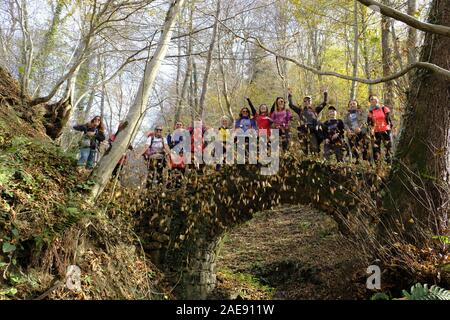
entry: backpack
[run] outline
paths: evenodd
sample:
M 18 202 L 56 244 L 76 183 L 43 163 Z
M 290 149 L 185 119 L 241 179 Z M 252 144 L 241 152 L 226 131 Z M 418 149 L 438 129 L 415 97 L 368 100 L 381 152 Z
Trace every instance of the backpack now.
M 154 140 L 154 136 L 152 136 L 151 139 L 150 144 L 146 151 L 145 151 L 143 155 L 146 159 L 150 158 L 150 156 L 152 156 L 151 150 Z M 163 147 L 165 146 L 164 137 L 160 138 L 162 139 Z
M 389 124 L 388 117 L 389 112 L 388 114 L 385 110 L 386 105 L 385 107 L 383 104 L 382 109 L 382 110 L 385 116 L 385 120 L 387 124 Z M 371 119 L 373 115 L 373 110 L 370 110 L 369 113 L 371 115 Z
M 87 135 L 87 133 L 84 133 L 81 140 L 79 144 L 80 148 L 89 148 L 92 146 L 92 142 L 94 138 L 95 140 L 95 136 L 90 137 L 92 136 Z M 97 134 L 97 130 L 96 128 L 95 134 Z

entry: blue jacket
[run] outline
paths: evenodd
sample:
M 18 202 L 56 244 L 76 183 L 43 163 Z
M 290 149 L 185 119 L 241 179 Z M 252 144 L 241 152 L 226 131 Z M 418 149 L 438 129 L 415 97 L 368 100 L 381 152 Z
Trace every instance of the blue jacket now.
M 172 138 L 172 134 L 168 134 L 166 138 L 169 148 L 172 149 L 181 142 L 183 141 L 183 137 L 182 135 L 173 137 Z
M 252 128 L 255 130 L 257 130 L 258 129 L 256 121 L 253 119 L 245 117 L 241 118 L 239 118 L 235 123 L 235 128 L 238 129 L 240 128 L 244 132 Z

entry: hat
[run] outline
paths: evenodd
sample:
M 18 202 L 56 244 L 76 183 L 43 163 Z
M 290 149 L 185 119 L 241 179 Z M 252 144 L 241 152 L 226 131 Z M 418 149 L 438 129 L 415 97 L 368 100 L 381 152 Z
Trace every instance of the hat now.
M 312 100 L 312 96 L 306 96 L 302 99 L 307 99 Z
M 334 106 L 330 106 L 329 105 L 328 110 L 332 110 L 337 111 L 337 110 Z

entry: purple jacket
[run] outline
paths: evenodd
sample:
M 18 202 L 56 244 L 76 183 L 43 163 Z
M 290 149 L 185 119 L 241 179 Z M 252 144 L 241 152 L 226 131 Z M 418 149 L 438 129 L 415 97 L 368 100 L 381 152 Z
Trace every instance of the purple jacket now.
M 292 119 L 292 113 L 288 110 L 284 110 L 280 111 L 275 111 L 271 113 L 271 117 L 273 121 L 273 127 L 276 128 L 288 128 L 289 124 Z

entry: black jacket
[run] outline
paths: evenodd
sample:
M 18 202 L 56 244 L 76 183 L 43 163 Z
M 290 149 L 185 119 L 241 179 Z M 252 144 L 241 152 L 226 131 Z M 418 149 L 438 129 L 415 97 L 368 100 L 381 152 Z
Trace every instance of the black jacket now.
M 99 146 L 101 142 L 105 140 L 105 134 L 101 131 L 96 128 L 90 128 L 86 125 L 77 125 L 73 127 L 74 130 L 83 132 L 84 134 L 83 139 L 87 139 L 88 137 L 91 139 L 90 148 L 93 149 L 98 149 Z M 86 135 L 89 132 L 95 132 L 95 135 L 91 137 Z
M 330 140 L 330 143 L 334 143 L 338 141 L 341 141 L 344 137 L 345 128 L 344 123 L 342 120 L 338 119 L 331 119 L 326 121 L 325 121 L 322 126 L 324 134 L 324 138 Z M 336 133 L 340 136 L 334 140 L 332 140 L 332 136 L 336 134 Z
M 328 93 L 324 91 L 324 99 L 322 103 L 321 104 L 314 108 L 301 108 L 293 103 L 292 95 L 290 93 L 288 96 L 289 106 L 292 110 L 298 114 L 303 124 L 311 126 L 315 126 L 318 124 L 317 121 L 317 117 L 323 109 L 324 109 L 328 102 Z

